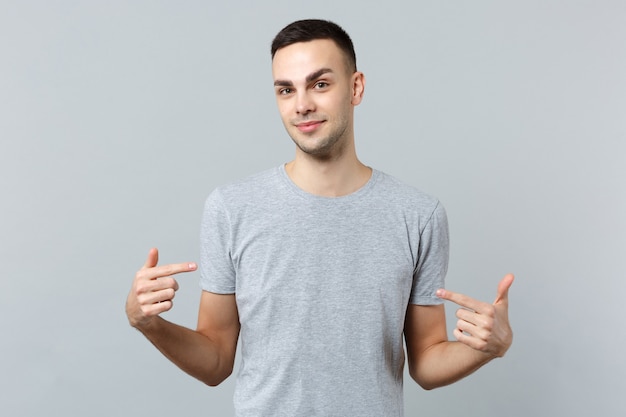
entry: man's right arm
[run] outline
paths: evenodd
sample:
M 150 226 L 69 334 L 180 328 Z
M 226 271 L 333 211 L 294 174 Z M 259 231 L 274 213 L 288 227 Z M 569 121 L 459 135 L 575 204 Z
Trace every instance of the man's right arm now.
M 196 270 L 195 264 L 175 264 L 158 266 L 158 251 L 151 250 L 145 265 L 137 273 L 126 303 L 126 311 L 130 324 L 146 336 L 164 355 L 185 372 L 211 386 L 218 385 L 232 373 L 240 325 L 234 294 L 217 294 L 203 291 L 200 304 L 197 329 L 193 330 L 170 322 L 160 317 L 159 314 L 172 308 L 173 298 L 178 286 L 177 281 L 170 276 L 180 273 Z

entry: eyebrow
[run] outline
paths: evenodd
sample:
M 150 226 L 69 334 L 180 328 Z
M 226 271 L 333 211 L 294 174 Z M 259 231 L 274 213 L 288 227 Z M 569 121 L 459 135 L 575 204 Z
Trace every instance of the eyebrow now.
M 305 80 L 308 84 L 309 83 L 320 77 L 322 75 L 328 73 L 332 73 L 333 71 L 332 69 L 328 68 L 322 68 L 306 76 Z M 277 80 L 274 82 L 274 86 L 293 86 L 293 82 L 288 80 Z

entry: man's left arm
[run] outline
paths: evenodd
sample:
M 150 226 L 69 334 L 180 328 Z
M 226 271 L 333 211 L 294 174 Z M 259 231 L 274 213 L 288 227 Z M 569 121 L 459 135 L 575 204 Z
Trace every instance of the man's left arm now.
M 496 300 L 491 304 L 479 301 L 467 296 L 442 289 L 437 291 L 437 296 L 445 300 L 451 301 L 461 306 L 456 315 L 458 319 L 454 334 L 456 341 L 449 341 L 447 337 L 446 323 L 444 305 L 431 306 L 408 305 L 404 329 L 410 376 L 421 386 L 426 389 L 432 389 L 450 384 L 472 373 L 491 360 L 504 355 L 512 343 L 512 332 L 508 317 L 508 291 L 514 280 L 513 275 L 508 274 L 499 282 Z

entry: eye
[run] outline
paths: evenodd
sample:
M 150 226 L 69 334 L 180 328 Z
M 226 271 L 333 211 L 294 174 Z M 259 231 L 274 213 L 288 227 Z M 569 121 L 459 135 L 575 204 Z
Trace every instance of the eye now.
M 292 93 L 292 89 L 290 88 L 286 87 L 278 90 L 278 94 L 281 95 L 287 95 Z
M 329 85 L 328 83 L 323 81 L 318 81 L 320 82 L 315 83 L 314 88 L 317 89 L 323 89 L 328 87 Z

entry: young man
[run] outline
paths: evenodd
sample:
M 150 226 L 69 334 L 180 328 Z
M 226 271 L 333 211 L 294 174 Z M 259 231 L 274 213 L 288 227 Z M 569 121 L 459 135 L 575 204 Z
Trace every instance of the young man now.
M 158 266 L 157 249 L 152 249 L 143 268 L 136 275 L 126 306 L 129 321 L 182 370 L 210 385 L 217 385 L 231 374 L 240 334 L 242 362 L 237 381 L 235 400 L 236 416 L 403 416 L 402 385 L 405 340 L 410 374 L 423 388 L 430 389 L 451 383 L 467 375 L 494 358 L 503 356 L 513 340 L 508 320 L 508 290 L 514 278 L 509 274 L 499 283 L 496 300 L 492 305 L 442 289 L 448 261 L 448 234 L 445 210 L 435 199 L 361 163 L 356 156 L 353 127 L 354 107 L 362 101 L 366 78 L 358 70 L 351 40 L 339 26 L 327 21 L 307 20 L 291 23 L 277 35 L 272 45 L 272 67 L 277 105 L 286 130 L 297 146 L 294 161 L 216 190 L 207 199 L 202 225 L 201 284 L 203 289 L 196 331 L 181 327 L 162 319 L 159 314 L 170 309 L 178 286 L 172 275 L 197 269 L 193 263 Z M 448 341 L 442 299 L 460 304 L 455 341 Z

